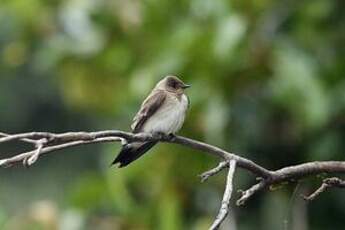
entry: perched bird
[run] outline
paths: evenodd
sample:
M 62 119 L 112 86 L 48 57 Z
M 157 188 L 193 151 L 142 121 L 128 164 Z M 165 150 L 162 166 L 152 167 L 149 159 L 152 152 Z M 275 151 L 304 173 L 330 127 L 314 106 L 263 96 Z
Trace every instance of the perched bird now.
M 185 93 L 185 89 L 190 87 L 190 85 L 184 83 L 177 76 L 167 76 L 158 82 L 152 91 L 142 104 L 139 111 L 135 116 L 131 128 L 133 133 L 138 133 L 142 132 L 154 134 L 173 135 L 182 127 L 189 104 L 189 100 Z M 154 146 L 158 141 L 147 141 L 145 142 L 135 142 L 129 143 L 123 146 L 121 151 L 112 164 L 120 163 L 119 167 L 124 167 L 141 156 Z

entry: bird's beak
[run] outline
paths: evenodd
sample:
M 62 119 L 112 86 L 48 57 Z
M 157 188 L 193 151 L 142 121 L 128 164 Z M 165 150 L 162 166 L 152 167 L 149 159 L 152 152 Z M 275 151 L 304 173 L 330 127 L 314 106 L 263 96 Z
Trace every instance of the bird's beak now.
M 181 87 L 184 89 L 190 88 L 192 86 L 188 84 L 185 84 Z

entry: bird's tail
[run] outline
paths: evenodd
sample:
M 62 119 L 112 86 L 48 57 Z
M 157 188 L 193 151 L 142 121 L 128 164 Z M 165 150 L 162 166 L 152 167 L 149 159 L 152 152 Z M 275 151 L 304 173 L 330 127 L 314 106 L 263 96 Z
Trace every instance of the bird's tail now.
M 123 146 L 120 152 L 111 165 L 113 165 L 117 163 L 120 163 L 119 167 L 123 167 L 129 164 L 133 161 L 137 159 L 145 153 L 154 146 L 157 142 L 158 141 L 150 141 L 146 142 L 135 142 L 127 144 Z

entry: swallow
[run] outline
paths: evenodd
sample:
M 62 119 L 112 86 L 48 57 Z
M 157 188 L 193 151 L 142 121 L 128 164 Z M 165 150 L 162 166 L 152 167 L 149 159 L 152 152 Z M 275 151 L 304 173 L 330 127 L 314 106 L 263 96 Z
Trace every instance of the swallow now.
M 167 76 L 160 80 L 156 85 L 151 92 L 143 102 L 139 110 L 135 116 L 131 125 L 132 133 L 149 133 L 153 135 L 175 135 L 181 128 L 184 122 L 187 110 L 189 106 L 189 100 L 184 90 L 190 87 L 190 85 L 186 84 L 176 76 Z M 148 151 L 155 145 L 157 144 L 157 141 L 148 141 L 142 142 L 134 141 L 123 146 L 120 152 L 111 165 L 119 163 L 119 167 L 123 167 L 126 166 L 140 157 Z

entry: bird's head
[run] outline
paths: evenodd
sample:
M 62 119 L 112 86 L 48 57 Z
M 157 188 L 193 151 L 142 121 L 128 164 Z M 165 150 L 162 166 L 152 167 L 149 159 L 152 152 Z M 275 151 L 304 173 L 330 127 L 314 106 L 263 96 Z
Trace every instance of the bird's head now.
M 166 77 L 161 80 L 161 81 L 157 83 L 156 88 L 156 89 L 165 90 L 171 92 L 181 94 L 185 92 L 183 91 L 191 86 L 187 84 L 186 84 L 176 76 L 166 76 Z

